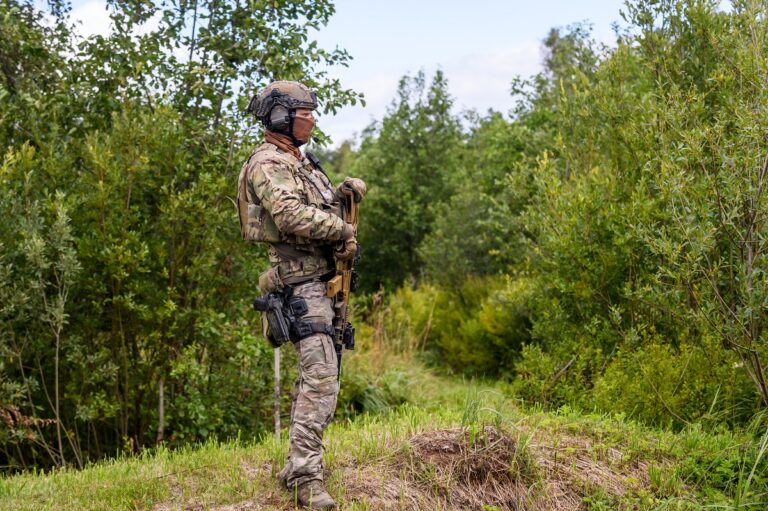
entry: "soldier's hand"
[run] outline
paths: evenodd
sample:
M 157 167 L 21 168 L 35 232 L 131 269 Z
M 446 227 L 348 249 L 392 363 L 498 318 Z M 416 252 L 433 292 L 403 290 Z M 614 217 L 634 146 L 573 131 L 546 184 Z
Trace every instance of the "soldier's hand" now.
M 345 240 L 343 246 L 335 250 L 334 254 L 336 259 L 339 261 L 344 261 L 348 260 L 352 258 L 356 255 L 357 249 L 357 244 L 356 240 L 353 236 L 352 238 Z
M 359 203 L 363 198 L 367 191 L 367 187 L 364 181 L 357 178 L 348 177 L 338 186 L 338 191 L 341 195 L 346 192 L 352 192 L 354 196 L 354 200 Z
M 340 261 L 345 261 L 356 255 L 357 247 L 355 227 L 349 223 L 345 223 L 342 229 L 340 237 L 341 242 L 334 252 L 335 258 Z
M 353 238 L 356 236 L 356 232 L 355 228 L 352 224 L 348 223 L 344 223 L 342 230 L 339 237 L 340 240 L 345 241 Z

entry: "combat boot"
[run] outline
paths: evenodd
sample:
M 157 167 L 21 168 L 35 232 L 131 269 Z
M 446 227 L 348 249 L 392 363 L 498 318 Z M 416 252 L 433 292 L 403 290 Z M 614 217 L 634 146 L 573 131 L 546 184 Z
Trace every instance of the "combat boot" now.
M 336 504 L 330 495 L 326 492 L 322 481 L 313 480 L 303 484 L 298 487 L 297 494 L 298 502 L 307 509 L 316 510 L 323 510 L 336 509 Z

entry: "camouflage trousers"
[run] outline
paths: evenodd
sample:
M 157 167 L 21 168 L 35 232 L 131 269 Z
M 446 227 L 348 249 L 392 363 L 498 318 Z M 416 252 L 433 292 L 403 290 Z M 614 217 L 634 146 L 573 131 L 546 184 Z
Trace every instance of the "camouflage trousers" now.
M 336 355 L 331 337 L 318 332 L 294 344 L 298 356 L 299 374 L 294 388 L 289 435 L 289 447 L 287 464 L 280 475 L 288 487 L 303 484 L 310 481 L 323 479 L 322 442 L 324 432 L 334 415 L 339 388 L 337 377 L 338 372 Z M 326 285 L 321 282 L 308 282 L 294 288 L 294 294 L 301 296 L 307 301 L 308 311 L 303 319 L 313 322 L 331 324 L 333 317 L 332 300 L 326 296 Z

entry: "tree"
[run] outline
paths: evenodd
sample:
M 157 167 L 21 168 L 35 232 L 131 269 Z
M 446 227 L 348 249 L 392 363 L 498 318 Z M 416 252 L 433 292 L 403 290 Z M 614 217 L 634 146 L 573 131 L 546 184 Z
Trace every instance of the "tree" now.
M 244 2 L 240 1 L 109 2 L 112 32 L 84 40 L 72 29 L 66 4 L 53 1 L 43 13 L 31 1 L 13 0 L 0 4 L 0 137 L 3 149 L 0 208 L 6 221 L 0 228 L 0 294 L 12 300 L 2 311 L 0 381 L 0 437 L 10 440 L 0 448 L 0 465 L 14 469 L 81 463 L 120 451 L 135 452 L 160 440 L 175 445 L 216 435 L 256 434 L 269 426 L 269 411 L 258 397 L 269 394 L 268 349 L 258 339 L 256 320 L 246 306 L 256 293 L 255 277 L 266 263 L 262 250 L 241 243 L 232 201 L 237 169 L 255 143 L 251 120 L 241 113 L 254 89 L 274 79 L 300 79 L 316 88 L 325 113 L 361 98 L 331 77 L 326 67 L 346 64 L 350 56 L 343 50 L 324 51 L 311 37 L 335 12 L 331 1 Z
M 360 150 L 350 170 L 351 175 L 358 175 L 367 182 L 369 190 L 363 211 L 364 220 L 361 224 L 360 239 L 364 250 L 360 268 L 363 286 L 370 291 L 381 286 L 396 286 L 409 277 L 420 275 L 423 263 L 417 251 L 418 245 L 432 229 L 438 205 L 447 200 L 453 193 L 463 137 L 458 119 L 451 111 L 452 101 L 447 91 L 447 82 L 442 72 L 438 70 L 428 88 L 423 71 L 412 77 L 406 76 L 401 79 L 398 90 L 398 96 L 380 125 L 373 124 L 365 131 Z

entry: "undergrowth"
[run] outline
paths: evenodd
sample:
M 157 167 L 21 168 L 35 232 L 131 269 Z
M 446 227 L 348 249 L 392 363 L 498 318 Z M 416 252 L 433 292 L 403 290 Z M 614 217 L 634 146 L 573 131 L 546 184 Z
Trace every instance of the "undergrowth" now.
M 346 509 L 689 509 L 764 510 L 768 501 L 768 435 L 746 430 L 711 432 L 693 425 L 678 432 L 654 430 L 618 415 L 586 414 L 567 407 L 551 412 L 518 404 L 503 386 L 439 377 L 412 362 L 398 366 L 393 358 L 388 357 L 380 378 L 409 383 L 402 392 L 409 402 L 335 421 L 328 431 L 325 457 L 329 490 Z M 274 477 L 287 454 L 286 440 L 269 437 L 259 440 L 241 438 L 228 442 L 212 441 L 174 451 L 161 448 L 132 457 L 96 464 L 80 471 L 66 469 L 47 474 L 27 474 L 0 480 L 0 510 L 195 509 L 241 510 L 248 509 L 292 509 L 291 495 L 278 487 Z M 372 363 L 378 355 L 370 353 L 345 368 Z

